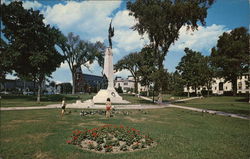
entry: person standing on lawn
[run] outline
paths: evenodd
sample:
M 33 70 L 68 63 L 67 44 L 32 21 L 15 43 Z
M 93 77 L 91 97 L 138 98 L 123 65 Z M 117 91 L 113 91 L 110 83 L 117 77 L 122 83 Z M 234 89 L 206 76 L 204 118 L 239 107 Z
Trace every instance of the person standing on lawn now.
M 65 98 L 63 98 L 61 108 L 62 108 L 61 117 L 64 115 L 66 107 L 66 103 Z
M 111 104 L 110 98 L 107 98 L 106 107 L 106 118 L 110 118 L 111 114 L 111 107 L 112 109 Z

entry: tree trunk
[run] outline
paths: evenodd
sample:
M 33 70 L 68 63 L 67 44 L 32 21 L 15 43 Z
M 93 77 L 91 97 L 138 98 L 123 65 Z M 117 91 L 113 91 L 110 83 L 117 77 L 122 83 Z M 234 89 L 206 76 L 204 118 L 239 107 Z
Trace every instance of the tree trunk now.
M 188 94 L 187 93 L 188 97 L 187 95 L 188 99 L 190 96 L 189 90 L 189 86 L 187 86 Z
M 162 86 L 160 86 L 159 91 L 158 100 L 158 104 L 162 104 Z
M 237 94 L 237 78 L 234 78 L 232 81 L 233 97 L 234 96 L 238 95 Z
M 210 95 L 209 93 L 210 89 L 211 88 L 209 82 L 207 85 L 207 97 L 211 96 Z
M 147 87 L 147 97 L 149 97 L 149 84 Z
M 40 97 L 41 89 L 41 85 L 39 81 L 38 86 L 37 98 L 37 102 L 40 103 Z
M 138 82 L 136 78 L 134 76 L 135 81 L 134 85 L 135 91 L 134 91 L 137 95 L 138 91 Z
M 195 84 L 194 88 L 195 86 L 195 92 L 196 96 L 198 96 L 197 91 L 197 85 Z
M 72 72 L 72 94 L 75 94 L 75 74 L 76 73 Z

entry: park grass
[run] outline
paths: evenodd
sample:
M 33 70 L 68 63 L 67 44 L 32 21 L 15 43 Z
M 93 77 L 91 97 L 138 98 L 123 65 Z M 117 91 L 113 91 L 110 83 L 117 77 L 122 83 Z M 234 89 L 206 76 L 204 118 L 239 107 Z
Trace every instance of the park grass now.
M 163 102 L 170 102 L 176 100 L 187 98 L 188 97 L 183 96 L 179 96 L 168 94 L 163 94 L 162 97 Z
M 105 119 L 104 116 L 99 115 L 80 117 L 79 114 L 80 110 L 71 109 L 72 113 L 61 118 L 59 114 L 60 110 L 56 109 L 45 110 L 5 111 L 1 111 L 0 158 L 8 159 L 9 158 L 21 159 L 26 158 L 67 159 L 89 158 L 100 159 L 191 159 L 245 159 L 249 159 L 250 153 L 250 133 L 249 120 L 244 120 L 207 114 L 203 116 L 201 113 L 171 108 L 163 108 L 165 109 L 144 110 L 146 114 L 141 111 L 135 110 L 130 110 L 129 117 L 119 114 L 110 119 Z M 111 124 L 122 125 L 136 128 L 149 135 L 157 142 L 157 146 L 146 150 L 131 153 L 113 154 L 100 154 L 82 150 L 74 145 L 66 144 L 66 140 L 68 140 L 73 130 L 85 128 L 92 128 L 104 125 L 105 124 Z
M 75 103 L 77 99 L 78 100 L 83 100 L 81 101 L 87 100 L 92 98 L 94 94 L 81 94 L 77 95 L 65 94 L 58 94 L 54 95 L 42 95 L 41 98 L 41 102 L 39 103 L 36 102 L 36 96 L 30 95 L 6 95 L 2 96 L 1 103 L 1 107 L 18 107 L 23 106 L 21 107 L 32 106 L 42 106 L 52 104 L 57 104 L 61 103 L 62 99 L 65 98 L 67 103 Z
M 175 103 L 178 105 L 187 106 L 204 109 L 214 110 L 226 112 L 230 113 L 239 114 L 243 115 L 250 116 L 250 105 L 248 102 L 248 97 L 242 97 L 224 96 L 211 96 L 213 97 L 208 97 L 201 99 L 195 99 L 188 101 L 187 101 L 180 103 Z
M 126 100 L 130 102 L 130 104 L 156 104 L 151 101 L 145 100 L 141 98 L 138 97 L 138 96 L 131 94 L 120 94 L 124 100 Z
M 77 101 L 75 100 L 80 100 L 84 101 L 90 99 L 92 99 L 95 94 L 94 93 L 92 94 L 78 94 L 74 95 L 68 94 L 46 95 L 42 95 L 41 98 L 41 102 L 39 103 L 36 102 L 36 96 L 18 95 L 6 95 L 2 96 L 1 103 L 1 107 L 18 107 L 37 106 L 43 106 L 51 104 L 60 104 L 63 98 L 65 97 L 66 101 L 66 103 L 74 103 Z M 122 98 L 130 102 L 130 104 L 154 104 L 151 102 L 137 97 L 137 96 L 130 94 L 121 94 Z M 104 104 L 106 103 L 101 103 Z

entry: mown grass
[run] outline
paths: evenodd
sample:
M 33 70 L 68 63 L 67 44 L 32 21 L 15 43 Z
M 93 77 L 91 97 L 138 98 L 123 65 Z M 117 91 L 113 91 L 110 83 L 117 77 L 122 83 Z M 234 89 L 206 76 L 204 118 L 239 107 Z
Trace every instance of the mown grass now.
M 27 158 L 66 159 L 90 158 L 99 159 L 190 159 L 245 159 L 249 159 L 250 153 L 250 129 L 248 120 L 244 120 L 207 114 L 203 116 L 201 113 L 171 108 L 166 108 L 162 109 L 147 110 L 145 114 L 137 110 L 130 110 L 129 117 L 119 114 L 108 120 L 103 116 L 99 115 L 80 117 L 79 114 L 80 110 L 71 110 L 72 113 L 61 118 L 59 109 L 19 111 L 1 111 L 0 157 L 4 159 L 12 158 L 19 159 Z M 92 152 L 85 151 L 73 145 L 66 144 L 66 141 L 74 129 L 92 128 L 106 124 L 112 124 L 129 126 L 140 130 L 144 133 L 149 134 L 154 138 L 157 143 L 156 147 L 147 150 L 129 153 L 117 154 L 99 154 Z
M 188 106 L 198 108 L 214 110 L 221 111 L 225 112 L 238 114 L 250 116 L 250 105 L 248 102 L 248 97 L 241 97 L 223 96 L 214 96 L 212 97 L 208 97 L 201 99 L 196 99 L 188 101 L 182 102 L 183 103 L 178 103 L 178 105 Z
M 1 107 L 17 107 L 36 106 L 43 106 L 51 104 L 57 104 L 61 103 L 62 99 L 64 98 L 66 99 L 66 103 L 74 103 L 77 101 L 75 100 L 80 100 L 84 101 L 90 99 L 92 99 L 95 94 L 79 94 L 75 95 L 67 94 L 59 94 L 57 95 L 45 95 L 41 96 L 41 102 L 39 103 L 36 102 L 36 96 L 18 95 L 6 95 L 2 96 L 1 103 Z M 123 98 L 124 99 L 130 102 L 130 104 L 154 104 L 151 102 L 137 97 L 137 96 L 130 94 L 120 94 Z
M 57 94 L 55 95 L 42 95 L 41 98 L 41 102 L 39 103 L 36 102 L 36 96 L 28 95 L 6 95 L 2 96 L 1 103 L 1 107 L 16 107 L 23 106 L 21 107 L 30 106 L 42 106 L 52 104 L 56 104 L 61 103 L 62 99 L 65 98 L 67 103 L 73 103 L 77 101 L 75 100 L 80 100 L 84 101 L 85 100 L 92 99 L 92 97 L 96 94 L 81 94 L 77 95 L 65 94 Z
M 141 98 L 138 97 L 138 96 L 131 94 L 121 94 L 121 95 L 123 99 L 128 101 L 132 104 L 155 104 L 151 101 L 145 100 Z

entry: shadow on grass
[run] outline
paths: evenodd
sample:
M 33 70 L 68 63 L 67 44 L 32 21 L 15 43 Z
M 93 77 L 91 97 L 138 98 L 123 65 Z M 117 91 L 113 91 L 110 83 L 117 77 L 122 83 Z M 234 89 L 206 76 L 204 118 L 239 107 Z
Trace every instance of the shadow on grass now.
M 247 102 L 248 103 L 249 102 L 249 98 L 248 97 L 244 97 L 240 99 L 236 99 L 235 101 L 240 102 Z

